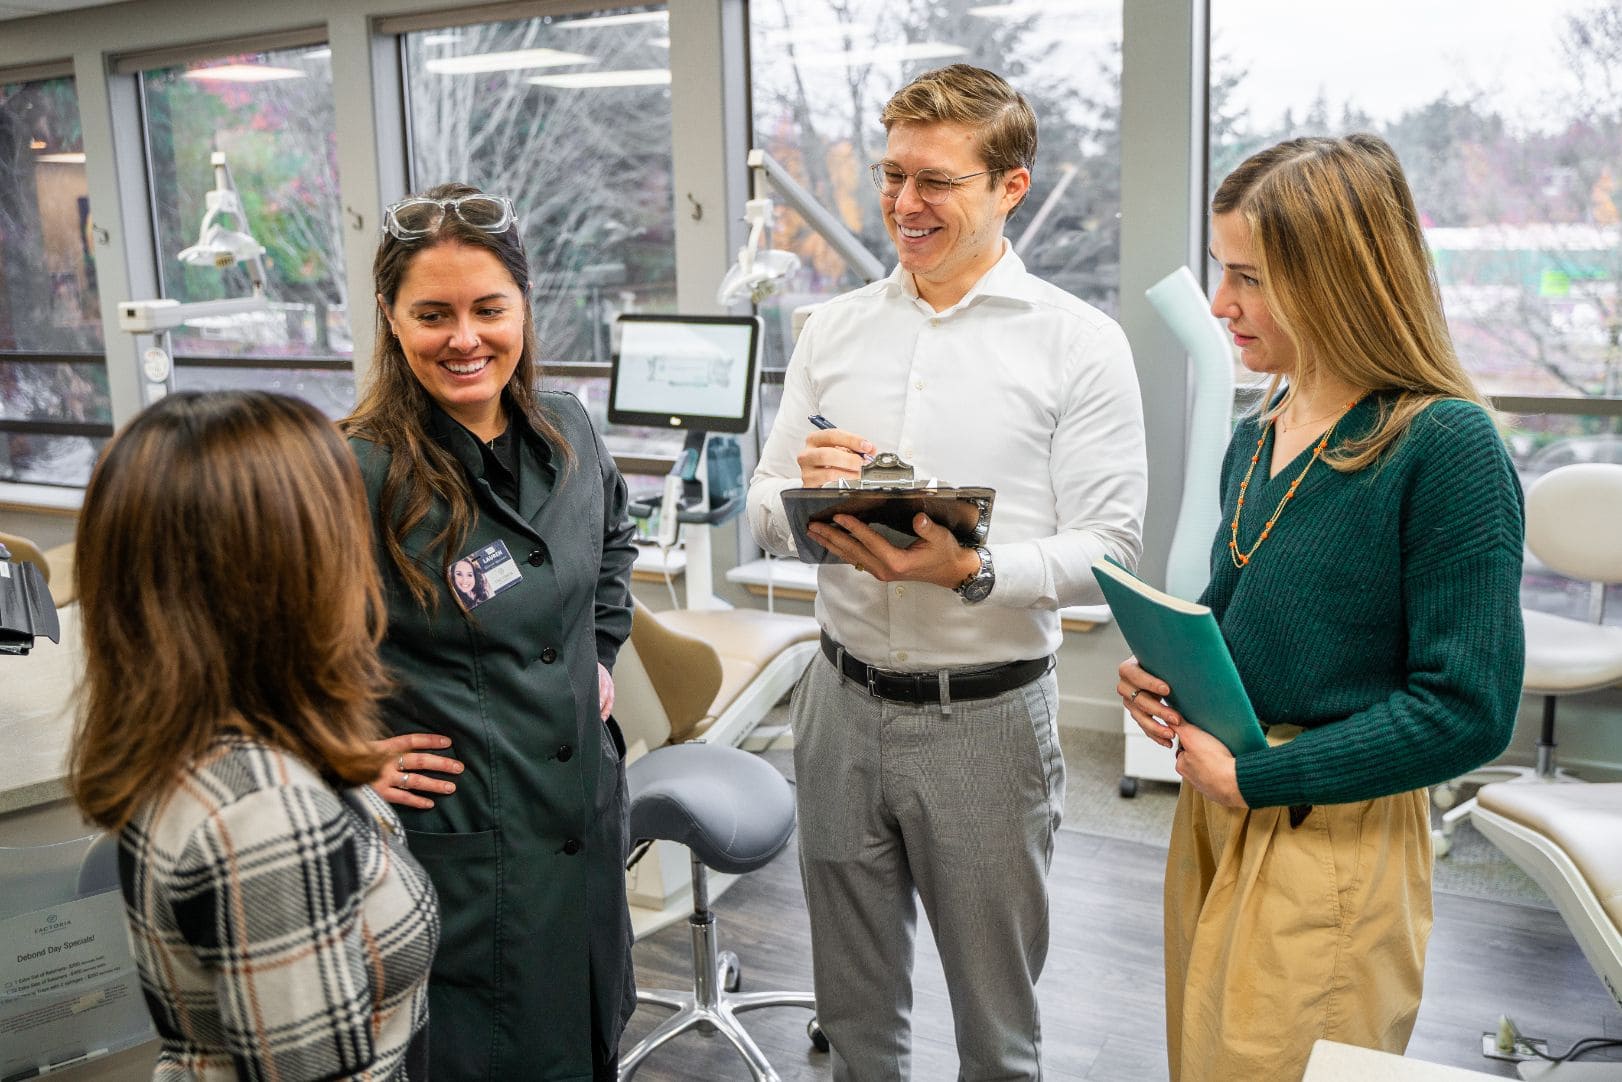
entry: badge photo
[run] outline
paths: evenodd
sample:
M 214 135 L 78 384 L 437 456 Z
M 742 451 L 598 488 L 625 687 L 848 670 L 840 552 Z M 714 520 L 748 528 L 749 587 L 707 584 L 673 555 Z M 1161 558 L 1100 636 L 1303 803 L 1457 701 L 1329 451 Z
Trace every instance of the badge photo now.
M 521 582 L 522 575 L 504 542 L 497 540 L 452 562 L 448 577 L 451 588 L 469 611 Z

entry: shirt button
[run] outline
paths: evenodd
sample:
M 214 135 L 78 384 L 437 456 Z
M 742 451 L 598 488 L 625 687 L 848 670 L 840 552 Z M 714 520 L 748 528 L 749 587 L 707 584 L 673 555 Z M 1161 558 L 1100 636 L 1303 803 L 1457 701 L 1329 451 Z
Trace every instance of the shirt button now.
M 916 381 L 915 384 L 915 389 L 921 390 L 924 389 L 924 381 Z
M 569 745 L 565 744 L 558 748 L 556 754 L 556 759 L 560 762 L 568 762 L 573 757 L 574 749 Z
M 539 659 L 546 664 L 551 664 L 555 662 L 558 656 L 558 651 L 552 647 L 547 647 L 542 652 Z
M 903 662 L 907 660 L 908 655 L 906 651 L 899 651 L 895 653 L 896 660 Z
M 527 557 L 527 563 L 537 567 L 542 565 L 545 559 L 545 549 L 539 548 L 530 552 Z
M 579 853 L 583 847 L 581 842 L 571 838 L 564 842 L 561 850 L 567 855 L 573 856 Z

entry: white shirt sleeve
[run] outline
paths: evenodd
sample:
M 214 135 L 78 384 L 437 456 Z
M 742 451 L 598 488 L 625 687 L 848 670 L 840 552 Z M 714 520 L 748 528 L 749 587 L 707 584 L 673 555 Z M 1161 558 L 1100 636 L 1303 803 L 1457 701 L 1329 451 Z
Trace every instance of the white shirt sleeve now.
M 1053 609 L 1068 605 L 1101 603 L 1102 595 L 1089 567 L 1096 558 L 1108 555 L 1132 569 L 1139 560 L 1147 491 L 1147 471 L 1142 401 L 1128 342 L 1120 327 L 1111 320 L 1080 336 L 1073 350 L 1063 406 L 1053 435 L 1050 473 L 1059 531 L 1046 538 L 989 545 L 995 572 L 995 587 L 983 603 L 988 606 Z
M 786 371 L 784 388 L 778 412 L 749 483 L 746 505 L 748 521 L 755 540 L 765 550 L 780 556 L 793 557 L 796 551 L 782 499 L 783 491 L 801 486 L 802 480 L 797 458 L 812 427 L 807 418 L 817 412 L 816 397 L 810 376 L 816 317 L 814 313 L 802 329 Z

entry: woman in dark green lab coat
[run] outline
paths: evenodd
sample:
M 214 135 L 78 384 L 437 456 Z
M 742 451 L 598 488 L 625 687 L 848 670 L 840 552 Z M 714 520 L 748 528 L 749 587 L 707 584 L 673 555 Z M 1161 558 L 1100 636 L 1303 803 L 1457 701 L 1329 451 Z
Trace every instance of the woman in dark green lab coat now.
M 379 344 L 363 399 L 345 425 L 365 477 L 390 610 L 384 653 L 398 684 L 387 710 L 395 766 L 377 784 L 402 810 L 410 845 L 439 891 L 444 925 L 430 984 L 430 1054 L 433 1079 L 613 1079 L 620 1033 L 635 1004 L 623 870 L 627 844 L 622 740 L 612 717 L 611 665 L 631 626 L 629 575 L 634 556 L 623 481 L 580 403 L 570 395 L 537 393 L 526 262 L 510 205 L 462 185 L 446 185 L 390 208 L 374 268 L 380 312 Z M 486 585 L 474 601 L 453 590 L 457 563 L 476 565 Z

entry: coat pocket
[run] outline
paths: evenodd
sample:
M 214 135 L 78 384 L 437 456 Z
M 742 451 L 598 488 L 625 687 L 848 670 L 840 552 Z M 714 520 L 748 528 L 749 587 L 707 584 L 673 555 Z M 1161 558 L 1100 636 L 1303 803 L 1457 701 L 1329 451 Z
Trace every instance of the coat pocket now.
M 466 833 L 427 833 L 407 830 L 406 835 L 410 851 L 427 872 L 438 894 L 442 924 L 440 942 L 431 973 L 435 983 L 479 990 L 487 996 L 497 987 L 496 944 L 499 938 L 498 915 L 498 832 L 494 830 Z

